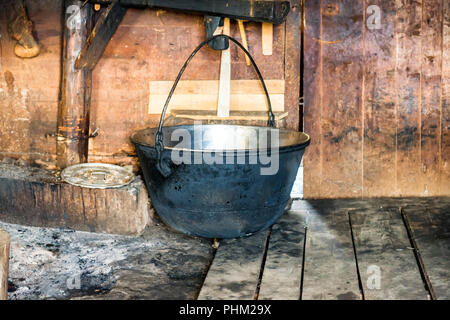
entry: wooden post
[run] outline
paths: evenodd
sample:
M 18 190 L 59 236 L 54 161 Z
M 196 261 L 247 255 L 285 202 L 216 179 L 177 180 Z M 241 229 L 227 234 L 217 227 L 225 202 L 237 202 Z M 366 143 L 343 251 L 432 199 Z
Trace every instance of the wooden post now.
M 90 104 L 91 92 L 91 71 L 87 69 L 75 69 L 74 64 L 90 33 L 92 22 L 92 11 L 91 4 L 87 3 L 83 8 L 81 1 L 71 0 L 65 0 L 64 13 L 62 67 L 61 84 L 58 108 L 57 133 L 57 163 L 58 167 L 63 168 L 73 164 L 87 162 L 88 146 Z
M 0 300 L 7 300 L 8 294 L 7 295 L 8 283 L 8 271 L 9 261 L 10 241 L 10 237 L 8 233 L 0 229 Z

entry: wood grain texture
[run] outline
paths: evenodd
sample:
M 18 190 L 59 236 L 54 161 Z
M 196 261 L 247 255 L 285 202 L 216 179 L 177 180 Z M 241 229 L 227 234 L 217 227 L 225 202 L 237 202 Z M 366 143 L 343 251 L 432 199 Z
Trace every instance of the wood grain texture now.
M 361 299 L 361 295 L 358 285 L 358 279 L 349 223 L 346 210 L 336 208 L 331 202 L 323 201 L 295 201 L 292 206 L 291 210 L 295 210 L 302 209 L 307 211 L 307 235 L 305 251 L 304 272 L 302 300 L 357 300 Z
M 396 148 L 396 118 L 397 114 L 396 73 L 396 43 L 395 34 L 396 12 L 395 0 L 378 0 L 365 3 L 364 11 L 367 16 L 369 6 L 376 5 L 382 9 L 382 24 L 380 29 L 374 29 L 364 28 L 364 39 L 363 86 L 363 125 L 364 129 L 363 150 L 363 197 L 375 197 L 384 195 L 386 186 L 396 180 L 397 169 L 395 160 Z
M 271 229 L 270 240 L 262 279 L 258 296 L 258 300 L 298 300 L 300 296 L 302 268 L 304 239 L 305 239 L 306 211 L 295 211 L 291 210 L 286 212 Z
M 428 299 L 428 293 L 425 289 L 415 257 L 409 241 L 406 229 L 401 217 L 399 208 L 388 208 L 380 209 L 374 207 L 364 210 L 351 210 L 350 214 L 357 258 L 365 300 L 392 300 L 403 299 L 421 300 Z M 378 287 L 376 270 L 379 270 L 380 281 Z
M 364 23 L 362 14 L 363 10 L 362 0 L 354 1 L 347 0 L 336 3 L 330 0 L 322 0 L 321 5 L 322 35 L 320 40 L 322 45 L 322 107 L 321 126 L 322 136 L 321 147 L 322 151 L 321 197 L 362 197 L 362 126 L 362 96 L 363 46 L 362 32 Z
M 397 147 L 396 154 L 397 180 L 396 184 L 397 188 L 397 192 L 392 190 L 393 195 L 405 196 L 406 195 L 422 195 L 423 188 L 421 184 L 417 183 L 421 168 L 420 160 L 421 104 L 421 60 L 417 60 L 421 56 L 422 10 L 421 2 L 411 1 L 396 0 L 397 19 L 396 26 L 397 56 L 396 69 L 397 111 L 397 131 L 396 135 Z
M 421 2 L 409 0 L 384 0 L 349 2 L 322 1 L 306 1 L 305 58 L 305 106 L 304 116 L 306 132 L 312 135 L 312 143 L 305 155 L 304 198 L 313 198 L 405 196 L 428 196 L 449 195 L 450 184 L 449 147 L 449 120 L 448 91 L 449 84 L 448 32 L 448 2 L 441 0 L 428 0 Z M 373 5 L 380 10 L 380 25 L 376 28 L 368 27 L 376 14 L 367 8 Z M 359 110 L 360 99 L 363 107 Z
M 74 64 L 80 52 L 88 39 L 92 26 L 92 5 L 88 4 L 82 8 L 80 7 L 82 3 L 76 0 L 64 0 L 64 18 L 62 55 L 60 92 L 58 102 L 57 131 L 56 147 L 57 161 L 57 166 L 63 169 L 71 165 L 81 163 L 87 162 L 89 137 L 91 96 L 92 75 L 90 71 L 86 69 L 76 70 Z
M 286 82 L 285 91 L 285 109 L 289 114 L 286 123 L 287 127 L 291 129 L 298 130 L 299 126 L 299 106 L 300 84 L 300 52 L 301 34 L 300 30 L 301 4 L 301 0 L 290 0 L 291 8 L 286 20 L 285 25 L 284 72 L 284 78 Z M 273 34 L 273 41 L 272 55 L 264 57 L 272 57 L 276 55 L 277 38 L 276 33 Z M 276 28 L 275 26 L 274 31 L 275 32 Z
M 261 265 L 264 253 L 265 245 L 268 232 L 264 231 L 250 237 L 244 238 L 221 240 L 220 244 L 199 295 L 198 300 L 222 300 L 226 299 L 235 300 L 253 300 L 258 284 Z
M 436 201 L 430 205 L 413 205 L 407 206 L 402 210 L 408 219 L 415 241 L 424 264 L 425 270 L 430 280 L 432 287 L 437 299 L 446 300 L 450 299 L 450 201 Z
M 8 233 L 0 228 L 0 300 L 7 300 L 8 296 L 8 273 L 10 245 L 10 237 Z
M 442 29 L 443 23 L 442 10 L 443 0 L 427 0 L 423 2 L 422 23 L 422 69 L 421 88 L 422 96 L 421 125 L 421 144 L 422 186 L 424 195 L 432 194 L 436 195 L 440 194 L 439 190 L 441 151 L 441 117 L 442 105 L 441 100 L 442 52 Z
M 158 125 L 159 115 L 148 114 L 149 90 L 149 81 L 173 81 L 185 60 L 195 47 L 205 39 L 203 16 L 171 11 L 153 10 L 144 10 L 129 8 L 122 22 L 108 45 L 93 74 L 91 128 L 100 128 L 100 135 L 90 141 L 89 156 L 91 160 L 122 164 L 135 163 L 135 151 L 129 139 L 130 135 L 135 131 L 146 127 Z M 246 22 L 245 25 L 249 49 L 265 79 L 284 79 L 285 24 L 274 26 L 274 44 L 272 56 L 263 56 L 261 50 L 261 23 Z M 205 47 L 193 59 L 183 76 L 182 80 L 218 80 L 220 60 L 220 52 Z M 242 51 L 232 44 L 230 48 L 231 52 L 231 80 L 258 80 L 253 68 L 247 66 Z M 239 40 L 239 29 L 236 21 L 231 21 L 231 36 Z
M 219 80 L 182 80 L 178 84 L 169 104 L 168 110 L 177 109 L 199 111 L 203 110 L 216 111 L 217 107 L 219 91 Z M 259 80 L 232 80 L 230 84 L 230 111 L 267 111 L 268 109 L 266 96 Z M 149 81 L 149 98 L 148 113 L 160 115 L 165 102 L 173 84 L 173 81 Z M 273 111 L 284 111 L 284 102 L 285 80 L 265 80 L 271 101 Z

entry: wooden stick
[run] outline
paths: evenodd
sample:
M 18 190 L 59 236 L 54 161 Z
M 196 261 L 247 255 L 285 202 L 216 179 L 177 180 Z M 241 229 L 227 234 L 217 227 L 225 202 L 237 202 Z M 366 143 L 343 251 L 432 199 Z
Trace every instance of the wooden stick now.
M 248 51 L 248 45 L 245 31 L 244 24 L 243 20 L 237 20 L 239 28 L 242 44 L 247 51 Z M 248 56 L 244 53 L 245 58 L 246 62 L 246 65 L 249 66 L 251 65 L 251 62 Z
M 9 263 L 10 241 L 10 237 L 8 233 L 0 229 L 0 300 L 7 300 L 8 295 L 7 291 L 8 287 L 8 271 Z
M 220 72 L 219 87 L 219 92 L 218 103 L 217 116 L 222 117 L 228 117 L 230 109 L 230 91 L 231 69 L 231 65 L 230 48 L 222 51 L 221 60 Z M 223 34 L 228 35 L 230 34 L 230 19 L 225 17 L 224 22 Z
M 262 25 L 262 51 L 263 55 L 272 55 L 273 49 L 273 24 L 271 23 L 263 22 Z
M 80 2 L 75 0 L 65 0 L 65 16 L 63 28 L 63 50 L 62 69 L 61 90 L 58 105 L 57 132 L 57 145 L 56 150 L 58 167 L 64 168 L 73 164 L 87 162 L 91 89 L 91 71 L 84 69 L 78 70 L 74 68 L 74 63 L 79 53 L 83 47 L 90 33 L 92 22 L 92 13 L 91 4 L 87 4 L 82 8 L 80 8 Z

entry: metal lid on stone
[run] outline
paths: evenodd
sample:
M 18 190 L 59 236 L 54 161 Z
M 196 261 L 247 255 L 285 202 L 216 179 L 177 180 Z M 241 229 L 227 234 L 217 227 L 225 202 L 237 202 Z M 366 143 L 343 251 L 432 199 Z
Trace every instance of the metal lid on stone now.
M 101 163 L 85 163 L 81 164 L 73 165 L 64 169 L 61 173 L 61 179 L 70 184 L 82 187 L 99 189 L 116 188 L 124 186 L 128 184 L 133 180 L 134 176 L 132 171 L 120 166 Z

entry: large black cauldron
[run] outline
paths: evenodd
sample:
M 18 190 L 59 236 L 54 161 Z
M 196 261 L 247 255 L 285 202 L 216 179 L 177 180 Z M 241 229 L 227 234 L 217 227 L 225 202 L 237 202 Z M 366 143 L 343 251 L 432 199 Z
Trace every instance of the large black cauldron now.
M 287 204 L 300 162 L 305 148 L 310 142 L 309 136 L 301 132 L 274 128 L 274 118 L 267 90 L 261 75 L 251 56 L 235 39 L 223 35 L 219 35 L 205 41 L 192 53 L 181 70 L 170 93 L 163 110 L 158 128 L 149 128 L 136 132 L 131 139 L 136 148 L 153 207 L 165 223 L 177 230 L 192 235 L 210 238 L 229 238 L 245 236 L 268 228 L 281 216 Z M 269 113 L 269 127 L 260 127 L 229 125 L 196 125 L 163 127 L 162 125 L 170 98 L 186 66 L 198 50 L 209 41 L 217 37 L 225 37 L 236 43 L 250 58 L 260 79 L 267 97 Z

